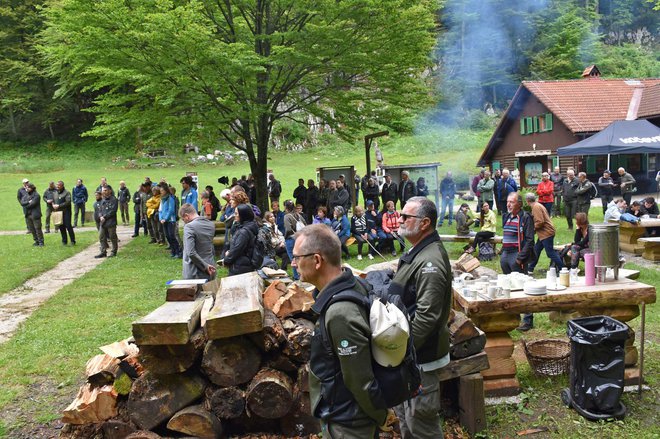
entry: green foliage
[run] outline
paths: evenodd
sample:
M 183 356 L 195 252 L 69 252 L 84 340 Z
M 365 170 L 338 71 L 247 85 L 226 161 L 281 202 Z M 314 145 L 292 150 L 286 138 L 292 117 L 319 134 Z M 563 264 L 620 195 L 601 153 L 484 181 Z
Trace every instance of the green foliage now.
M 252 172 L 257 178 L 258 199 L 264 203 L 267 149 L 274 122 L 286 118 L 294 120 L 302 113 L 312 114 L 347 136 L 374 125 L 396 126 L 428 102 L 426 85 L 419 79 L 424 68 L 429 67 L 429 54 L 434 44 L 432 3 L 406 0 L 368 1 L 239 0 L 224 2 L 197 1 L 177 2 L 152 0 L 144 2 L 65 0 L 53 4 L 47 9 L 48 27 L 44 33 L 43 53 L 51 66 L 49 73 L 61 79 L 60 95 L 80 87 L 100 94 L 93 107 L 97 123 L 88 134 L 105 138 L 122 139 L 133 135 L 139 126 L 146 139 L 190 133 L 191 127 L 219 136 L 248 155 Z
M 605 77 L 620 78 L 632 78 L 655 77 L 660 76 L 660 58 L 657 53 L 642 46 L 627 43 L 620 46 L 601 45 L 599 52 L 599 58 L 596 62 Z

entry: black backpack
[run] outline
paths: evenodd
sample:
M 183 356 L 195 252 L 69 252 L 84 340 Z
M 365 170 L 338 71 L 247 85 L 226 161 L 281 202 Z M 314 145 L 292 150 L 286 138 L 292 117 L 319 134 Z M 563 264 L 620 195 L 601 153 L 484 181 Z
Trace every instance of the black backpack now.
M 374 407 L 379 409 L 392 408 L 416 396 L 419 392 L 421 384 L 421 373 L 417 363 L 415 350 L 411 336 L 408 341 L 405 357 L 400 365 L 393 367 L 386 367 L 382 366 L 372 359 L 372 367 L 375 379 L 379 384 L 382 399 L 372 401 Z M 377 300 L 393 304 L 403 312 L 409 320 L 408 314 L 405 306 L 399 296 L 380 292 L 376 293 L 369 283 L 358 278 L 358 284 L 368 292 L 368 296 L 356 291 L 348 290 L 336 294 L 328 302 L 321 312 L 319 325 L 324 348 L 329 351 L 333 350 L 329 342 L 325 322 L 325 312 L 331 304 L 341 301 L 349 301 L 365 307 L 368 316 L 372 305 Z

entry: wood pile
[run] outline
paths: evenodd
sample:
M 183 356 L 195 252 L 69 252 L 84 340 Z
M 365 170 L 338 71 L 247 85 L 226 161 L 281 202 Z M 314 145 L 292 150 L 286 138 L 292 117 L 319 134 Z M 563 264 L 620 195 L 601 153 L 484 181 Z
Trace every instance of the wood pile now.
M 166 302 L 151 313 L 133 323 L 131 339 L 101 347 L 102 353 L 89 360 L 85 370 L 87 381 L 63 415 L 64 428 L 60 437 L 77 438 L 82 430 L 94 429 L 95 437 L 116 439 L 125 438 L 193 437 L 212 438 L 265 434 L 275 437 L 315 437 L 320 430 L 319 422 L 311 414 L 308 380 L 311 335 L 314 329 L 310 308 L 313 302 L 311 285 L 274 280 L 266 282 L 255 273 L 222 278 L 216 291 L 206 292 L 196 285 L 171 285 L 165 294 Z M 452 360 L 463 359 L 452 372 L 452 378 L 483 369 L 485 336 L 463 313 L 453 311 L 449 322 Z

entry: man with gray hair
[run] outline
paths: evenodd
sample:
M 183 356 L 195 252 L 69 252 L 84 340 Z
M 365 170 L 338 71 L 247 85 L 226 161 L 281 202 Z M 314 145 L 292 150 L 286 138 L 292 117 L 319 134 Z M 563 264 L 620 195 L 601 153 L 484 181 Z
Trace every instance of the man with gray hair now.
M 566 177 L 564 180 L 562 188 L 562 195 L 564 199 L 564 210 L 568 226 L 568 230 L 573 230 L 573 220 L 577 211 L 577 196 L 576 191 L 579 185 L 579 181 L 575 177 L 574 169 L 568 169 Z
M 422 375 L 422 388 L 418 396 L 394 408 L 400 421 L 402 439 L 434 439 L 443 437 L 442 422 L 440 415 L 440 389 L 437 371 L 449 363 L 449 335 L 447 323 L 452 301 L 451 294 L 452 271 L 447 253 L 435 228 L 438 215 L 436 205 L 426 197 L 411 197 L 405 205 L 400 215 L 398 233 L 412 244 L 412 248 L 401 256 L 396 274 L 389 289 L 389 293 L 400 295 L 408 310 L 411 320 L 411 333 Z
M 310 370 L 309 379 L 312 414 L 321 420 L 323 437 L 338 438 L 375 438 L 379 426 L 384 426 L 394 415 L 385 408 L 384 401 L 373 401 L 381 394 L 372 367 L 371 332 L 367 308 L 348 300 L 333 300 L 336 295 L 349 291 L 367 296 L 368 292 L 349 270 L 341 270 L 341 247 L 339 239 L 331 229 L 322 223 L 306 227 L 296 234 L 291 264 L 299 271 L 301 280 L 313 284 L 316 288 L 314 295 L 315 302 L 311 309 L 318 316 L 311 342 Z
M 213 238 L 215 234 L 215 224 L 208 219 L 199 216 L 196 209 L 192 204 L 187 203 L 182 205 L 179 211 L 179 216 L 184 222 L 182 262 L 183 266 L 183 279 L 202 279 L 213 280 L 216 276 L 215 256 L 213 244 Z
M 556 166 L 553 173 L 550 176 L 550 181 L 552 181 L 554 186 L 553 191 L 554 189 L 553 196 L 554 199 L 552 216 L 557 217 L 561 215 L 562 189 L 564 180 L 564 176 L 561 174 L 559 166 Z
M 578 187 L 575 192 L 577 196 L 577 212 L 582 212 L 588 215 L 591 203 L 591 195 L 595 188 L 594 184 L 588 180 L 585 172 L 579 172 L 578 177 L 579 182 Z
M 631 205 L 631 201 L 633 192 L 635 192 L 635 186 L 636 182 L 635 178 L 622 167 L 618 168 L 618 173 L 620 177 L 619 184 L 622 198 L 625 200 L 627 205 Z
M 500 259 L 501 268 L 504 274 L 509 274 L 513 272 L 528 273 L 527 264 L 533 258 L 534 236 L 534 222 L 530 214 L 522 210 L 522 197 L 517 193 L 512 193 L 508 196 L 506 204 L 507 210 L 503 217 L 503 236 L 502 253 Z
M 407 201 L 411 198 L 417 195 L 415 184 L 409 177 L 409 171 L 401 171 L 401 181 L 398 188 L 398 198 L 400 202 L 401 209 L 403 209 Z

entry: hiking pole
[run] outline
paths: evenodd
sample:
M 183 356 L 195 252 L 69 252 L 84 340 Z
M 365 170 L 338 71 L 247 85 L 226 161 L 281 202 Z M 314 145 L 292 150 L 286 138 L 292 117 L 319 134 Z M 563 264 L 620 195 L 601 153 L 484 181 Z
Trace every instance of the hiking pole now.
M 406 246 L 405 241 L 396 231 L 392 231 L 392 236 L 400 243 L 403 248 L 402 252 L 406 250 Z
M 387 259 L 373 246 L 369 240 L 366 241 L 370 248 L 374 251 L 386 262 L 387 262 Z

